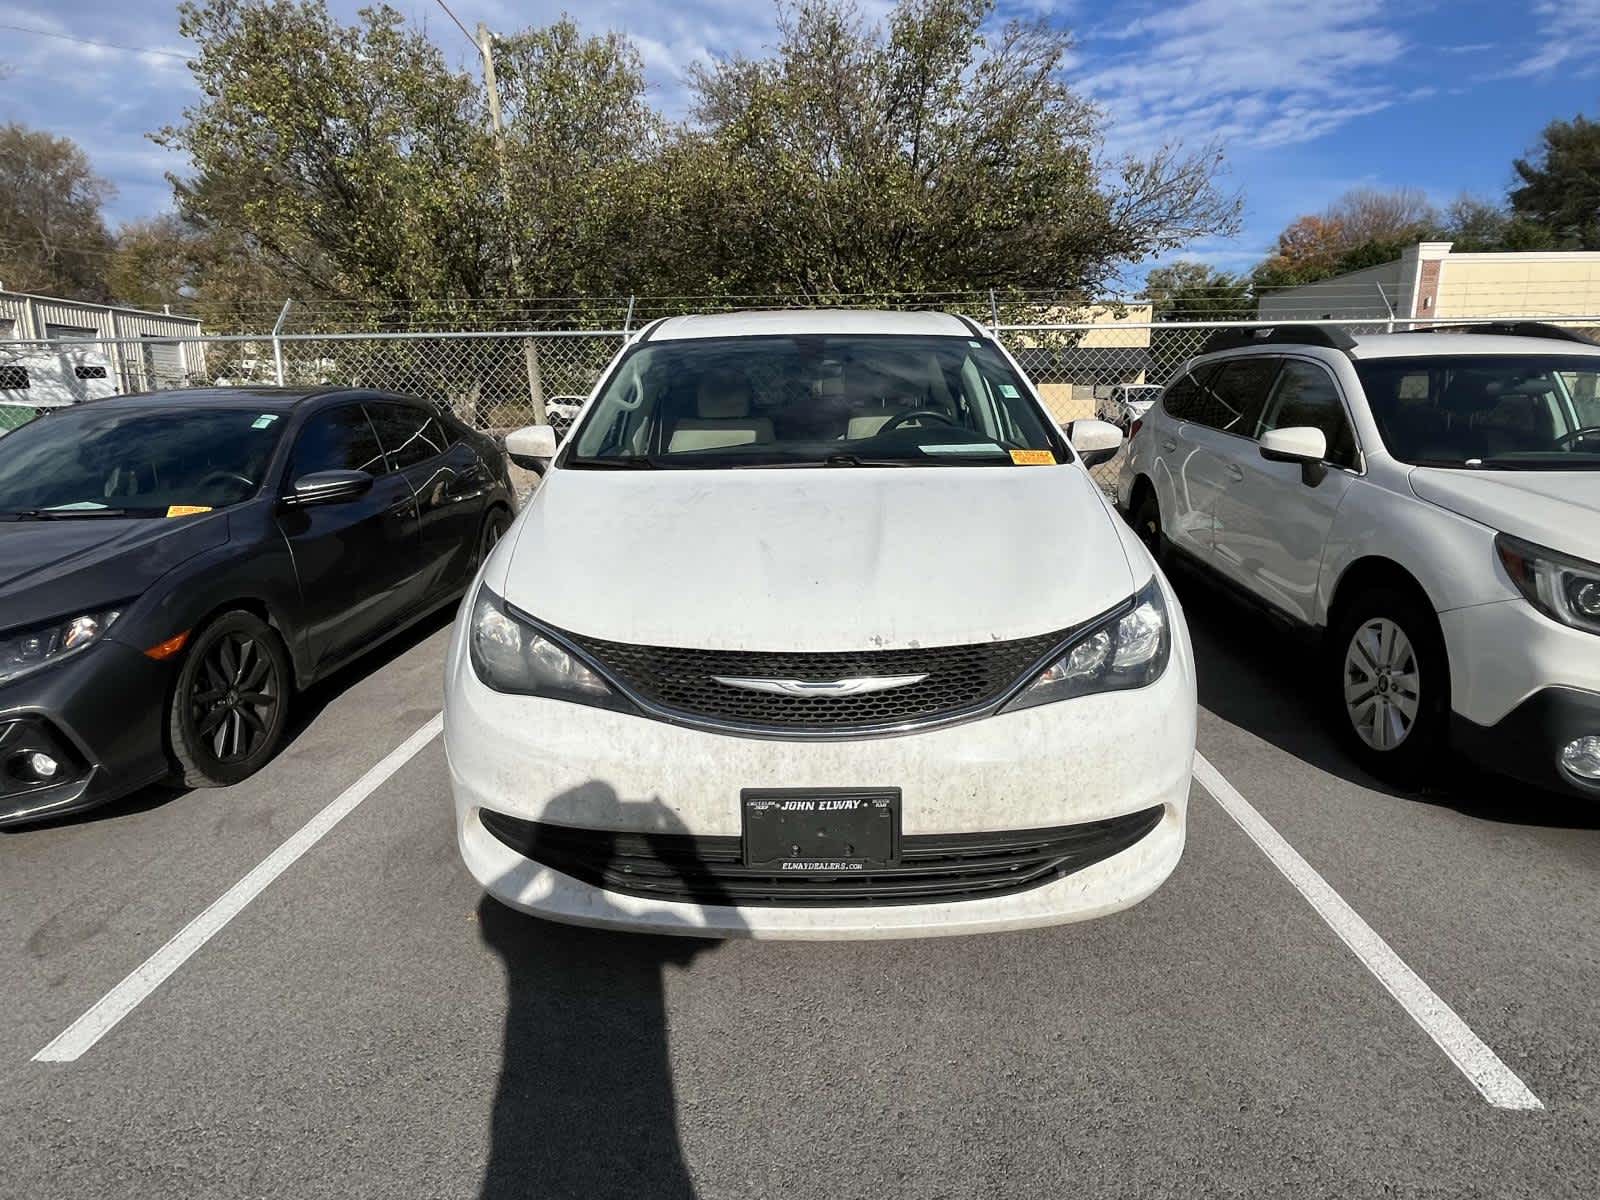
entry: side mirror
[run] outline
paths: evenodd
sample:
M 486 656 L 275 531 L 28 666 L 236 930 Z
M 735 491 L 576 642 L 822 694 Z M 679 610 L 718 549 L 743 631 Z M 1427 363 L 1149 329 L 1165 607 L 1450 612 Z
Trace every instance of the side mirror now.
M 541 471 L 556 454 L 558 438 L 552 426 L 546 424 L 525 426 L 507 434 L 504 443 L 507 454 L 513 463 L 525 469 Z
M 373 476 L 366 471 L 342 469 L 316 472 L 301 476 L 294 481 L 289 491 L 283 498 L 283 503 L 293 507 L 303 507 L 344 502 L 355 499 L 367 493 L 373 486 Z
M 1267 431 L 1260 436 L 1259 447 L 1260 455 L 1269 461 L 1301 464 L 1303 483 L 1313 487 L 1320 483 L 1328 471 L 1324 463 L 1327 452 L 1326 436 L 1322 430 L 1312 427 L 1286 427 Z
M 1081 419 L 1072 422 L 1069 428 L 1069 437 L 1074 449 L 1083 459 L 1085 466 L 1092 467 L 1106 462 L 1115 457 L 1123 442 L 1122 432 L 1114 424 L 1096 419 Z

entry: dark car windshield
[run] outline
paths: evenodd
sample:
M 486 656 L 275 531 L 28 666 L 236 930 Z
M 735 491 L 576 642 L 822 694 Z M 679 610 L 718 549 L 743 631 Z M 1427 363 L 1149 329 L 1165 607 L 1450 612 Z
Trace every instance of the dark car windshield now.
M 581 425 L 564 466 L 632 466 L 700 468 L 841 465 L 933 466 L 1065 461 L 1068 455 L 1020 378 L 1001 354 L 983 341 L 959 337 L 891 335 L 832 335 L 696 339 L 643 344 L 623 359 Z
M 1384 444 L 1394 457 L 1410 464 L 1493 469 L 1600 469 L 1600 357 L 1522 355 L 1375 359 L 1355 364 Z
M 284 423 L 281 414 L 245 408 L 154 411 L 98 408 L 92 404 L 64 410 L 15 430 L 0 440 L 0 513 L 89 514 L 111 510 L 135 515 L 165 516 L 171 508 L 213 509 L 233 504 L 252 496 L 259 488 Z

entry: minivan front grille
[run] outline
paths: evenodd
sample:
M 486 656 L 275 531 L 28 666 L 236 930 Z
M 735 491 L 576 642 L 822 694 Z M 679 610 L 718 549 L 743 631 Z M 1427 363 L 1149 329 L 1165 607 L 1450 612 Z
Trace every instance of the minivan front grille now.
M 986 833 L 902 836 L 898 864 L 840 873 L 775 873 L 769 868 L 743 865 L 740 837 L 628 833 L 557 826 L 481 809 L 480 820 L 495 838 L 525 857 L 605 891 L 660 900 L 726 906 L 838 907 L 948 902 L 1002 896 L 1047 884 L 1103 860 L 1137 843 L 1159 824 L 1164 808 L 1159 805 L 1125 816 L 1059 827 Z
M 699 721 L 781 733 L 804 731 L 824 733 L 871 732 L 958 716 L 996 702 L 1069 635 L 1065 630 L 1028 638 L 947 647 L 832 653 L 745 652 L 636 645 L 571 634 L 565 635 L 617 681 L 652 706 Z M 718 677 L 822 683 L 851 679 L 880 679 L 923 675 L 917 682 L 846 695 L 790 695 L 718 682 Z

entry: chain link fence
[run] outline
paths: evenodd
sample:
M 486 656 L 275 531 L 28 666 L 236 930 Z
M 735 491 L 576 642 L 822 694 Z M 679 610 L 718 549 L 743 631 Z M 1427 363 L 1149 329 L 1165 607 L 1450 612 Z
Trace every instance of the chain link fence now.
M 561 431 L 631 334 L 628 327 L 394 333 L 310 333 L 34 342 L 0 341 L 0 406 L 49 407 L 113 394 L 165 388 L 224 386 L 357 386 L 435 398 L 475 427 L 500 433 L 544 416 Z M 1106 309 L 1093 320 L 991 325 L 1037 386 L 1042 399 L 1061 424 L 1096 416 L 1127 426 L 1130 401 L 1150 400 L 1218 332 L 1270 326 L 1273 321 L 1149 321 Z M 1331 321 L 1358 335 L 1436 322 L 1392 320 Z M 1103 486 L 1113 487 L 1121 463 L 1116 459 L 1095 469 Z M 1600 318 L 1568 318 L 1558 322 L 1594 334 L 1600 327 Z

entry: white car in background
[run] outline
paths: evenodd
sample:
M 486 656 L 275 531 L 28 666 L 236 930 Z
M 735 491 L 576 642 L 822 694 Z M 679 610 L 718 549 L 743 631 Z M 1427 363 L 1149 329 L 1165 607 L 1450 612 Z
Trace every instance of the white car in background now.
M 1600 345 L 1552 325 L 1516 324 L 1355 337 L 1331 327 L 1282 326 L 1260 335 L 1222 335 L 1174 381 L 1131 438 L 1119 479 L 1118 504 L 1153 551 L 1194 564 L 1322 641 L 1328 653 L 1310 672 L 1308 685 L 1327 699 L 1352 753 L 1373 773 L 1408 782 L 1428 782 L 1444 773 L 1447 744 L 1479 764 L 1543 786 L 1600 799 Z
M 1114 385 L 1104 395 L 1097 398 L 1096 407 L 1097 418 L 1115 425 L 1126 433 L 1134 421 L 1142 419 L 1151 406 L 1160 396 L 1163 390 L 1160 385 L 1137 384 L 1133 385 Z
M 936 314 L 809 311 L 672 318 L 646 327 L 615 361 L 530 502 L 484 566 L 455 627 L 446 670 L 445 736 L 461 852 L 470 871 L 502 903 L 555 920 L 683 934 L 813 938 L 956 934 L 1042 925 L 1109 914 L 1150 894 L 1173 869 L 1182 851 L 1196 721 L 1193 657 L 1177 600 L 1141 543 L 1114 515 L 1085 468 L 1120 447 L 1118 431 L 1087 419 L 1063 437 L 1004 348 L 969 320 Z M 556 455 L 552 431 L 533 426 L 507 436 L 508 452 L 524 462 Z

